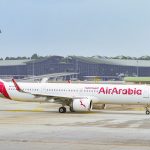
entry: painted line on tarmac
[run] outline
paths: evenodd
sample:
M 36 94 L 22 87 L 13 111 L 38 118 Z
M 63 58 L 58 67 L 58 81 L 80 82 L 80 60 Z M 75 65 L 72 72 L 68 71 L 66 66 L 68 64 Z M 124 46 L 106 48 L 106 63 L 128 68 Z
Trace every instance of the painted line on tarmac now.
M 3 111 L 14 112 L 44 112 L 44 109 L 33 109 L 29 110 L 21 109 L 15 109 L 13 110 L 5 110 Z

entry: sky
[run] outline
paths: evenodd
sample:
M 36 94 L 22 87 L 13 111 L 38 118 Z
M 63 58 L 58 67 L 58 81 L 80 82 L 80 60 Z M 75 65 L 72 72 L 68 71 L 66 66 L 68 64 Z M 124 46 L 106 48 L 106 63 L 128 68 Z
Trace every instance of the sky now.
M 150 55 L 150 0 L 0 0 L 0 29 L 3 33 L 0 33 L 0 57 L 4 58 L 7 56 L 11 57 L 24 56 L 30 57 L 34 53 L 43 56 L 52 55 L 69 56 L 67 55 L 93 56 L 97 55 L 104 56 L 116 56 L 120 55 L 140 57 L 146 55 Z

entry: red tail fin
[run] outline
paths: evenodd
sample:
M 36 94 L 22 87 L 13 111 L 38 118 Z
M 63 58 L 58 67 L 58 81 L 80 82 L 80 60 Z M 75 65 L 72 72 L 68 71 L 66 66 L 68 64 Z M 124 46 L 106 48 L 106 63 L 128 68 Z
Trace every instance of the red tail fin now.
M 16 79 L 12 79 L 13 84 L 14 83 L 16 90 L 20 92 L 21 91 L 23 91 L 21 89 L 15 80 Z

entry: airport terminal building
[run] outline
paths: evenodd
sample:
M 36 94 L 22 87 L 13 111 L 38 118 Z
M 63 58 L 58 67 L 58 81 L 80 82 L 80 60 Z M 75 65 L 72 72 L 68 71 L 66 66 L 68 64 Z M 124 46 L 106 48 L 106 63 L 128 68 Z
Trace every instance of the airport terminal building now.
M 6 76 L 14 76 L 15 78 L 19 78 L 36 75 L 36 76 L 41 75 L 55 73 L 68 72 L 73 73 L 71 72 L 77 73 L 76 78 L 80 80 L 84 80 L 89 77 L 92 77 L 97 76 L 103 79 L 104 80 L 121 80 L 122 77 L 129 76 L 139 76 L 141 77 L 146 76 L 150 76 L 150 61 L 148 60 L 133 60 L 113 59 L 97 57 L 93 57 L 71 56 L 66 57 L 58 56 L 51 56 L 43 59 L 31 60 L 30 59 L 24 60 L 0 60 L 0 75 L 1 77 Z

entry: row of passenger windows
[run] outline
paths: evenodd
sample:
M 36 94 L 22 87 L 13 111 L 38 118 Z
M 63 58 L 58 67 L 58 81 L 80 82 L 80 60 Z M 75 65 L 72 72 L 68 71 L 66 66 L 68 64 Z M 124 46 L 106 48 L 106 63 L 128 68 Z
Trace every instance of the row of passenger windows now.
M 39 89 L 41 90 L 37 89 L 22 89 L 25 91 L 33 91 L 31 92 L 36 91 L 49 91 L 53 92 L 57 91 L 64 92 L 91 92 L 94 93 L 92 92 L 96 93 L 99 91 L 95 90 L 80 90 L 70 89 L 72 90 L 68 89 Z M 9 88 L 9 90 L 16 90 L 16 88 Z

